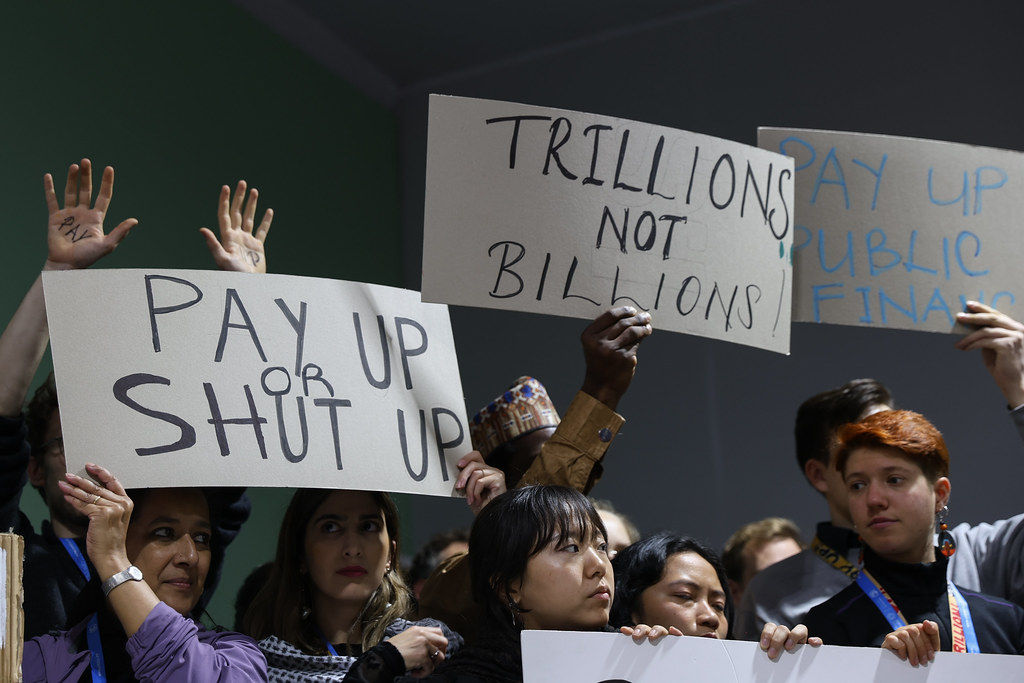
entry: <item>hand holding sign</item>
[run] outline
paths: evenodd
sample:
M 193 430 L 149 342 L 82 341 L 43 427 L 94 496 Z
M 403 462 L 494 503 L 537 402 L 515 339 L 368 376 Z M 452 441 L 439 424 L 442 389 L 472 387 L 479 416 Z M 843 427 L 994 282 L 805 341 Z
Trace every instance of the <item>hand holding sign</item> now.
M 114 169 L 108 166 L 104 169 L 100 190 L 94 206 L 90 207 L 92 196 L 91 162 L 87 159 L 82 159 L 80 164 L 72 164 L 69 168 L 65 189 L 64 209 L 59 206 L 54 187 L 52 174 L 44 174 L 44 188 L 49 215 L 48 226 L 48 252 L 45 270 L 58 270 L 88 267 L 113 250 L 138 222 L 134 217 L 123 221 L 108 234 L 104 232 L 103 222 L 112 196 L 114 177 Z
M 581 338 L 586 366 L 586 374 L 582 390 L 614 410 L 630 384 L 638 362 L 637 353 L 639 344 L 653 332 L 650 314 L 644 311 L 638 312 L 631 305 L 608 310 L 597 317 L 584 331 Z
M 259 226 L 254 230 L 258 193 L 257 188 L 251 188 L 246 202 L 246 180 L 239 180 L 233 200 L 229 186 L 222 186 L 219 201 L 218 220 L 220 239 L 210 230 L 204 227 L 200 230 L 217 265 L 221 270 L 256 273 L 267 273 L 265 242 L 274 215 L 272 209 L 267 209 Z
M 957 322 L 978 328 L 955 343 L 956 348 L 966 351 L 981 349 L 983 362 L 1004 395 L 1011 409 L 1024 404 L 1024 325 L 992 307 L 971 300 L 967 305 L 968 310 L 957 314 Z

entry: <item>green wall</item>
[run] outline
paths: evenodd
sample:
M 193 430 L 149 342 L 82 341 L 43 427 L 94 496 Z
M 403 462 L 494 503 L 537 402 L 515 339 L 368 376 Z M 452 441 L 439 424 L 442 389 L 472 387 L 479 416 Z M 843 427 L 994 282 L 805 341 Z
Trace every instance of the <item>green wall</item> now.
M 68 164 L 87 155 L 98 169 L 111 164 L 118 174 L 107 229 L 126 217 L 138 217 L 140 224 L 120 248 L 102 262 L 103 267 L 213 268 L 213 264 L 198 233 L 199 226 L 215 228 L 218 188 L 244 178 L 261 191 L 260 206 L 275 208 L 275 221 L 268 240 L 268 263 L 272 272 L 399 285 L 402 279 L 396 117 L 305 56 L 238 7 L 223 0 L 172 3 L 102 2 L 5 3 L 0 8 L 0 232 L 4 241 L 0 253 L 0 319 L 7 321 L 44 261 L 46 213 L 41 178 L 52 171 L 61 188 Z M 229 553 L 224 578 L 210 610 L 217 622 L 231 626 L 235 591 L 250 568 L 272 556 L 279 517 L 292 492 L 284 489 L 253 489 L 254 515 Z M 46 512 L 37 494 L 26 490 L 22 507 L 38 522 Z M 46 358 L 37 383 L 50 368 Z

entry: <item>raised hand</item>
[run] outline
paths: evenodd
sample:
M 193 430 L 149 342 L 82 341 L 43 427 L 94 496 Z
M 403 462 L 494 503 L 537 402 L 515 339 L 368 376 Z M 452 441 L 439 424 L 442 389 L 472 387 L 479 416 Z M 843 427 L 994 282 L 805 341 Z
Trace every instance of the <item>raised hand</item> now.
M 957 321 L 977 328 L 956 342 L 956 348 L 966 351 L 980 348 L 984 364 L 1011 407 L 1016 407 L 1024 404 L 1024 325 L 995 309 L 978 302 L 970 301 L 967 305 L 967 312 L 958 313 Z
M 267 209 L 258 227 L 254 229 L 258 195 L 257 188 L 251 188 L 246 200 L 246 181 L 239 180 L 233 199 L 229 188 L 226 184 L 221 189 L 218 208 L 219 239 L 212 231 L 204 227 L 200 230 L 217 265 L 221 270 L 256 273 L 267 273 L 265 241 L 273 219 L 273 209 Z
M 599 315 L 584 331 L 581 338 L 586 366 L 586 374 L 582 390 L 614 410 L 631 383 L 637 364 L 638 344 L 653 332 L 650 314 L 628 306 L 610 309 Z
M 50 270 L 86 268 L 115 249 L 138 221 L 134 217 L 121 222 L 108 234 L 104 232 L 104 220 L 112 195 L 115 171 L 109 166 L 104 169 L 100 189 L 94 205 L 92 205 L 92 176 L 91 161 L 83 158 L 79 164 L 72 164 L 69 168 L 65 187 L 64 208 L 59 207 L 52 176 L 48 173 L 44 175 L 44 188 L 49 215 L 48 224 L 48 254 L 44 269 Z

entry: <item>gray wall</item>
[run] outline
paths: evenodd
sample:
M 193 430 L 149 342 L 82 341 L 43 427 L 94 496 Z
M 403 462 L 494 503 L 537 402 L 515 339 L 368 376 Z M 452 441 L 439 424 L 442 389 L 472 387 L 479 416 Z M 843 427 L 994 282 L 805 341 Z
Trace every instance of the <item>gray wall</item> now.
M 1024 150 L 1019 72 L 1024 56 L 1018 29 L 1022 12 L 1014 3 L 818 3 L 784 1 L 738 2 L 721 11 L 521 60 L 504 68 L 430 84 L 430 92 L 505 100 L 619 116 L 755 144 L 759 124 L 895 134 Z M 901 406 L 927 414 L 947 436 L 952 456 L 952 520 L 993 520 L 1020 511 L 1024 454 L 1003 402 L 977 354 L 958 353 L 947 335 L 799 324 L 793 328 L 791 357 L 658 331 L 641 348 L 637 378 L 619 410 L 628 420 L 607 458 L 606 473 L 593 495 L 611 499 L 647 532 L 671 527 L 720 545 L 740 524 L 768 515 L 790 516 L 809 534 L 828 511 L 796 467 L 792 433 L 794 412 L 804 398 L 857 377 L 872 376 L 889 385 Z M 577 340 L 584 322 L 453 307 L 452 314 L 469 411 L 478 409 L 521 373 L 536 374 L 564 407 L 582 380 L 583 366 Z M 406 271 L 409 286 L 419 285 L 427 91 L 408 93 L 401 111 Z M 439 504 L 417 500 L 415 507 L 434 512 Z

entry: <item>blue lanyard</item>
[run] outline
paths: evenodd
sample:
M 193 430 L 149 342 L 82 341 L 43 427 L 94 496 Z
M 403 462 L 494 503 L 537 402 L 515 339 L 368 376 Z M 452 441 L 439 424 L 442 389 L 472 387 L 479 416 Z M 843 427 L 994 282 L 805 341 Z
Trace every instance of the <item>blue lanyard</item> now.
M 328 651 L 332 656 L 337 657 L 339 656 L 336 650 L 332 644 L 328 640 L 325 635 L 319 627 L 316 628 L 317 633 L 321 639 L 324 643 Z
M 891 626 L 895 630 L 907 625 L 907 621 L 881 586 L 866 569 L 860 571 L 856 579 L 857 584 L 876 606 Z
M 951 614 L 951 622 L 954 641 L 958 638 L 960 628 L 961 629 L 967 653 L 976 653 L 980 652 L 976 633 L 968 604 L 956 586 L 950 582 L 947 582 L 948 594 L 951 598 L 950 602 Z M 954 650 L 957 650 L 957 643 L 954 642 Z M 953 610 L 954 602 L 957 609 Z
M 954 652 L 980 653 L 976 632 L 968 604 L 956 586 L 947 580 L 947 596 L 949 601 L 951 628 Z M 862 570 L 855 581 L 876 606 L 894 630 L 907 625 L 907 621 L 886 591 L 866 570 Z
M 94 613 L 90 618 L 87 627 L 87 640 L 91 655 L 90 662 L 93 683 L 106 683 L 107 679 L 105 672 L 105 667 L 97 614 Z M 87 563 L 80 549 L 73 539 L 67 538 L 59 539 L 76 565 L 87 581 L 92 577 Z

